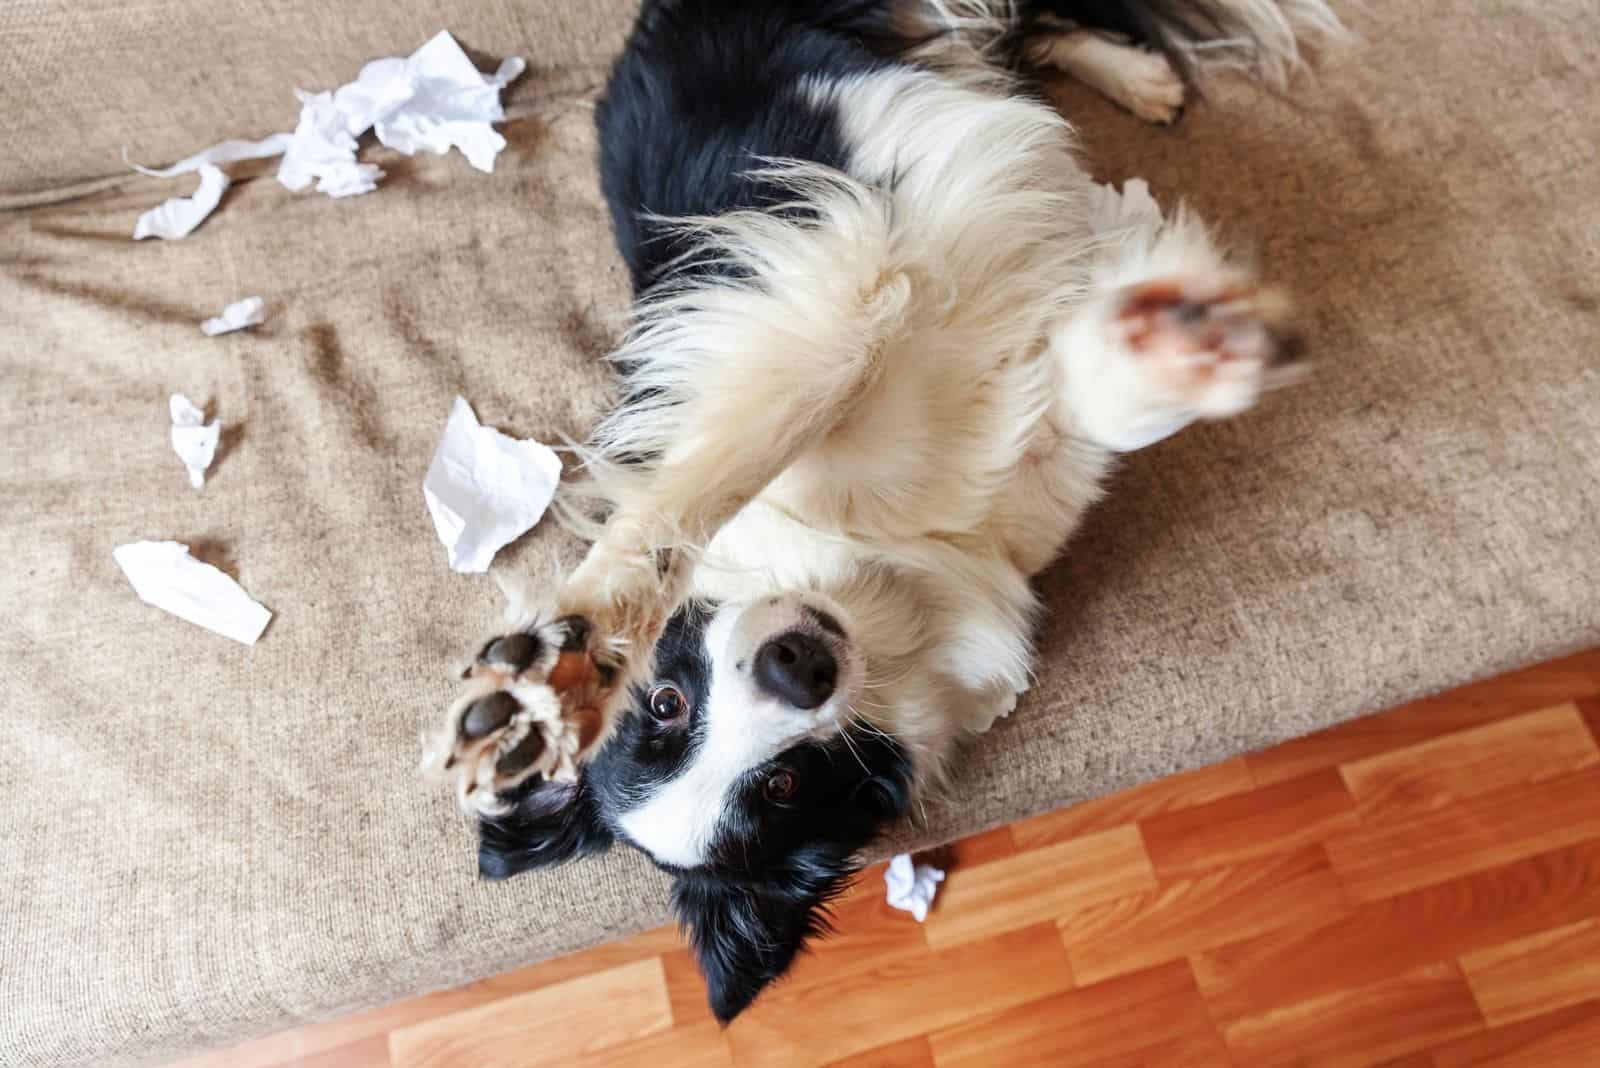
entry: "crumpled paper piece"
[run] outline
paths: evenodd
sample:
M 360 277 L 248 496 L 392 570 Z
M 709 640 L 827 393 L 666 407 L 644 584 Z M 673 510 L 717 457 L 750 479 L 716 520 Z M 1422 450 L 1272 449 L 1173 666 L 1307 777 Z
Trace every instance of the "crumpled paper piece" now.
M 364 65 L 356 80 L 336 90 L 316 93 L 295 90 L 302 109 L 295 130 L 255 141 L 227 140 L 159 170 L 129 165 L 143 174 L 165 178 L 200 169 L 204 191 L 208 167 L 221 177 L 222 185 L 208 204 L 198 198 L 182 212 L 188 228 L 166 233 L 136 231 L 135 236 L 185 236 L 215 207 L 228 180 L 216 168 L 216 164 L 282 155 L 277 178 L 288 189 L 300 191 L 315 183 L 317 191 L 336 198 L 372 192 L 385 174 L 378 165 L 357 161 L 358 138 L 371 128 L 382 144 L 410 156 L 422 150 L 443 154 L 456 147 L 479 171 L 490 172 L 506 141 L 491 125 L 505 119 L 499 93 L 527 68 L 520 56 L 506 59 L 492 76 L 479 72 L 448 31 L 441 31 L 409 57 L 379 59 Z M 185 198 L 176 198 L 154 211 L 171 210 Z
M 266 627 L 273 613 L 251 598 L 229 575 L 192 557 L 186 545 L 171 541 L 140 541 L 115 547 L 112 554 L 141 600 L 196 625 L 248 645 L 254 645 Z
M 133 235 L 135 241 L 153 237 L 171 240 L 184 238 L 202 223 L 217 206 L 230 183 L 228 178 L 216 165 L 202 164 L 198 167 L 200 179 L 197 189 L 191 196 L 170 198 L 157 207 L 142 214 L 137 220 Z
M 215 336 L 248 328 L 264 322 L 264 302 L 262 298 L 254 296 L 245 298 L 227 305 L 220 316 L 206 319 L 201 324 L 200 329 L 206 336 Z
M 469 403 L 458 395 L 422 486 L 427 506 L 440 539 L 446 549 L 450 568 L 461 573 L 485 573 L 497 551 L 533 527 L 540 520 L 552 499 L 561 474 L 562 462 L 550 448 L 536 441 L 514 439 L 490 427 L 480 425 Z
M 946 872 L 928 865 L 914 863 L 910 854 L 899 854 L 892 857 L 885 875 L 887 903 L 892 907 L 911 913 L 919 923 L 924 922 L 938 890 L 938 885 L 945 880 Z
M 444 155 L 453 147 L 461 151 L 475 169 L 492 173 L 496 157 L 507 142 L 490 124 L 505 120 L 499 92 L 525 70 L 526 62 L 519 57 L 508 57 L 492 76 L 482 75 L 449 34 L 442 31 L 405 61 L 381 60 L 365 66 L 357 80 L 336 93 L 336 102 L 362 130 L 371 125 L 380 143 L 408 155 L 424 150 Z
M 363 194 L 375 189 L 384 172 L 377 165 L 360 163 L 356 160 L 357 138 L 367 127 L 348 130 L 349 118 L 336 104 L 334 92 L 308 93 L 297 89 L 296 94 L 302 105 L 299 121 L 280 165 L 277 177 L 281 184 L 293 191 L 303 190 L 315 180 L 318 191 L 335 198 Z
M 171 436 L 172 446 L 187 470 L 193 489 L 203 488 L 207 471 L 213 460 L 220 437 L 221 423 L 217 419 L 206 425 L 203 411 L 182 394 L 173 394 L 168 402 L 172 421 Z

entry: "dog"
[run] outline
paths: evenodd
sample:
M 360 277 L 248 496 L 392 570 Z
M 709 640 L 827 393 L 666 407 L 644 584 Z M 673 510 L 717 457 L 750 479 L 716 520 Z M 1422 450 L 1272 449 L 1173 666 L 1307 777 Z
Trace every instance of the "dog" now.
M 1279 84 L 1301 63 L 1301 38 L 1340 33 L 1338 19 L 1318 0 L 646 0 L 597 110 L 602 187 L 635 292 L 635 325 L 613 356 L 622 399 L 580 449 L 584 478 L 562 492 L 564 515 L 593 539 L 579 568 L 478 654 L 424 761 L 480 820 L 480 873 L 495 880 L 628 843 L 673 875 L 672 903 L 693 944 L 717 1019 L 731 1022 L 826 926 L 826 903 L 850 881 L 864 846 L 946 780 L 961 742 L 1009 713 L 1028 686 L 1039 602 L 1029 580 L 1054 559 L 1096 499 L 1116 458 L 1202 420 L 1235 416 L 1298 373 L 1285 355 L 1285 300 L 1226 257 L 1202 222 L 1181 208 L 1167 215 L 1132 187 L 1120 201 L 1092 182 L 1078 160 L 1069 124 L 1036 93 L 1037 73 L 1063 69 L 1148 121 L 1173 122 L 1200 76 L 1231 67 Z

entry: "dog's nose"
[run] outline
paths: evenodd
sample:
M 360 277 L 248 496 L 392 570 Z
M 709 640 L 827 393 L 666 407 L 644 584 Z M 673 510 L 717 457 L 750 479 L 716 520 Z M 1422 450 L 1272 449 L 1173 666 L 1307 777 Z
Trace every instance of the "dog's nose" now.
M 774 637 L 760 648 L 755 657 L 754 674 L 757 684 L 765 691 L 800 709 L 814 709 L 832 696 L 837 678 L 837 663 L 830 651 L 819 639 L 797 630 Z

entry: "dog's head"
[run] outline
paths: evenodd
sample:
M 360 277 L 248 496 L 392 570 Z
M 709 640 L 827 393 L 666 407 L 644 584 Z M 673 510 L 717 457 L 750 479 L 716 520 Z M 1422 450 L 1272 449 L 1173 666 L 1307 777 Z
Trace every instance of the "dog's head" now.
M 913 771 L 907 752 L 889 733 L 868 723 L 857 711 L 867 676 L 866 656 L 840 606 L 816 594 L 792 594 L 739 603 L 690 602 L 673 617 L 656 648 L 654 677 L 638 687 L 613 736 L 573 785 L 537 784 L 527 788 L 509 813 L 481 823 L 480 871 L 493 879 L 605 849 L 616 839 L 634 845 L 675 876 L 672 905 L 690 933 L 717 1017 L 728 1022 L 788 967 L 806 939 L 826 926 L 824 906 L 854 872 L 853 856 L 909 805 Z

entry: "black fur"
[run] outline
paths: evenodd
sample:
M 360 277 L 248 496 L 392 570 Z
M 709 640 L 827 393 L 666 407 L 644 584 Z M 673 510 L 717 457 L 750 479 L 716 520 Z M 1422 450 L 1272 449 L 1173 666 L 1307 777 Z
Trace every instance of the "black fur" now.
M 689 870 L 662 866 L 674 875 L 673 906 L 691 937 L 718 1019 L 729 1021 L 786 969 L 807 938 L 826 928 L 825 905 L 857 869 L 852 858 L 909 805 L 912 767 L 901 745 L 878 731 L 854 726 L 826 741 L 798 744 L 746 774 L 726 802 L 707 863 Z M 496 879 L 603 850 L 621 837 L 616 820 L 682 771 L 703 742 L 711 660 L 703 642 L 716 605 L 690 601 L 674 615 L 656 648 L 656 677 L 637 690 L 614 735 L 582 773 L 576 787 L 531 782 L 521 790 L 510 815 L 481 821 L 480 872 Z M 685 721 L 663 725 L 650 715 L 649 699 L 656 685 L 674 685 L 687 699 L 689 711 Z M 779 801 L 768 796 L 767 783 L 779 772 L 793 776 L 794 794 Z
M 591 764 L 586 777 L 606 800 L 611 814 L 627 809 L 645 798 L 654 787 L 675 777 L 694 756 L 703 742 L 706 731 L 704 711 L 711 679 L 711 659 L 704 646 L 704 634 L 716 605 L 696 600 L 680 607 L 665 629 L 654 651 L 656 671 L 652 684 L 634 691 L 632 711 L 621 720 L 611 740 Z M 664 727 L 649 714 L 648 701 L 653 684 L 674 684 L 683 694 L 689 705 L 688 723 Z
M 710 865 L 680 875 L 673 892 L 673 906 L 690 936 L 718 1019 L 726 1023 L 749 1005 L 766 985 L 783 974 L 807 939 L 827 929 L 826 903 L 845 887 L 858 868 L 853 858 L 873 840 L 886 824 L 905 815 L 911 795 L 911 765 L 902 747 L 884 734 L 853 729 L 825 743 L 795 746 L 765 766 L 752 770 L 734 802 L 726 808 Z M 778 770 L 792 771 L 801 786 L 792 801 L 779 805 L 763 798 L 763 783 Z
M 1023 5 L 1022 28 L 1026 32 L 1048 18 L 1063 20 L 1079 26 L 1123 35 L 1135 43 L 1163 51 L 1179 70 L 1187 73 L 1186 56 L 1177 46 L 1182 41 L 1214 38 L 1222 34 L 1223 28 L 1213 0 L 1057 0 L 1028 0 Z
M 597 799 L 583 778 L 575 785 L 552 785 L 541 783 L 524 790 L 506 815 L 480 820 L 479 871 L 483 879 L 501 880 L 527 870 L 562 862 L 606 850 L 614 837 L 598 817 Z
M 813 161 L 843 169 L 847 156 L 835 113 L 807 102 L 799 88 L 806 75 L 845 76 L 883 63 L 860 33 L 882 17 L 882 3 L 733 0 L 651 0 L 644 7 L 597 110 L 602 188 L 610 207 L 617 244 L 630 269 L 636 291 L 645 292 L 685 250 L 672 234 L 648 216 L 714 215 L 738 209 L 771 207 L 788 196 L 748 174 L 768 159 L 787 158 Z
M 751 1004 L 763 988 L 786 972 L 805 940 L 829 931 L 824 904 L 843 888 L 856 869 L 849 856 L 824 844 L 792 856 L 782 872 L 773 871 L 766 879 L 747 884 L 736 883 L 718 875 L 696 871 L 683 874 L 673 885 L 672 904 L 689 937 L 707 984 L 710 1005 L 716 1018 L 725 1025 Z
M 806 76 L 837 78 L 900 62 L 900 56 L 920 41 L 897 36 L 891 0 L 649 0 L 640 14 L 596 112 L 602 188 L 610 209 L 617 246 L 629 267 L 636 292 L 646 292 L 687 249 L 652 216 L 715 215 L 738 209 L 769 208 L 788 198 L 782 190 L 749 174 L 768 159 L 799 159 L 845 170 L 848 156 L 835 112 L 807 101 L 799 87 Z M 1200 37 L 1212 23 L 1207 0 L 1032 0 L 1021 5 L 1022 15 L 1011 43 L 1014 49 L 1047 16 L 1124 34 L 1135 41 L 1166 49 L 1181 65 L 1184 55 L 1172 46 L 1181 36 Z

